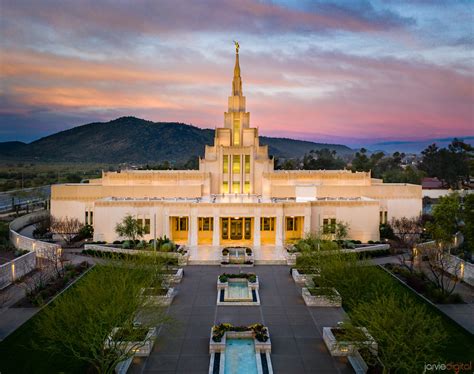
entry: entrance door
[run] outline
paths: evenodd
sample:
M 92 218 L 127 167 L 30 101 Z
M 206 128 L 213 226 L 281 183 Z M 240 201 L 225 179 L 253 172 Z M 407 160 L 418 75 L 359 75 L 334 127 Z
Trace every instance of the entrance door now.
M 236 219 L 235 218 L 231 218 L 230 233 L 230 239 L 233 240 L 241 240 L 242 238 L 242 223 L 243 219 L 242 218 Z
M 224 244 L 238 243 L 241 244 L 250 244 L 252 241 L 252 236 L 253 218 L 249 217 L 240 218 L 234 217 L 221 217 L 221 243 Z

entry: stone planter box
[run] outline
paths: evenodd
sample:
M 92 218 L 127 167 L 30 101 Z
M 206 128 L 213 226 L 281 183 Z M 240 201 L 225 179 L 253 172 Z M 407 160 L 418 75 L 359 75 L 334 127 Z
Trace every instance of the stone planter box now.
M 286 261 L 288 266 L 292 266 L 296 265 L 296 261 L 297 257 L 301 254 L 298 252 L 287 252 L 286 255 Z
M 146 298 L 147 302 L 151 305 L 156 306 L 167 306 L 171 305 L 175 295 L 175 291 L 174 288 L 170 287 L 167 292 L 166 295 L 145 295 L 145 291 L 149 289 L 143 288 L 140 293 L 142 297 Z
M 338 292 L 335 288 L 331 288 L 334 292 L 334 296 L 330 297 L 326 295 L 312 295 L 307 287 L 302 287 L 302 296 L 307 306 L 324 307 L 342 307 L 342 298 Z
M 301 274 L 297 269 L 293 268 L 291 272 L 292 276 L 294 280 L 297 284 L 302 284 L 304 285 L 312 281 L 312 278 L 319 275 L 320 274 Z
M 118 341 L 114 340 L 114 336 L 121 328 L 115 327 L 105 341 L 104 345 L 106 348 L 114 346 L 115 347 L 119 347 L 125 351 L 130 350 L 135 350 L 135 356 L 141 357 L 145 357 L 149 356 L 152 350 L 156 336 L 156 328 L 150 328 L 147 333 L 145 339 L 142 341 Z
M 374 339 L 369 333 L 367 329 L 363 327 L 358 329 L 366 336 L 366 340 L 362 342 L 357 343 L 349 341 L 337 341 L 333 333 L 333 329 L 339 329 L 339 327 L 323 327 L 323 339 L 332 357 L 333 356 L 350 356 L 354 355 L 358 348 L 362 346 L 367 347 L 373 351 L 376 355 L 378 349 L 378 345 Z
M 163 279 L 169 283 L 180 283 L 183 277 L 184 273 L 184 272 L 183 268 L 178 268 L 175 274 L 166 274 Z

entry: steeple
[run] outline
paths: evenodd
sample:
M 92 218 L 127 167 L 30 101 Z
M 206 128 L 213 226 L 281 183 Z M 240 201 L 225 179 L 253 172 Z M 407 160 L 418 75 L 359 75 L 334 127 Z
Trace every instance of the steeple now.
M 232 95 L 235 96 L 242 96 L 242 82 L 240 74 L 239 55 L 239 47 L 240 47 L 238 42 L 234 41 L 235 46 L 236 50 L 236 57 L 234 70 L 234 74 L 232 86 Z

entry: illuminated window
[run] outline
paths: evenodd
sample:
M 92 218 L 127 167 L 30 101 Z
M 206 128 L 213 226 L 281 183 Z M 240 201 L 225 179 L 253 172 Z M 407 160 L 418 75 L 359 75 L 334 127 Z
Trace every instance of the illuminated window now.
M 225 180 L 222 184 L 222 193 L 229 193 L 229 183 L 226 181 Z
M 336 232 L 336 219 L 334 218 L 326 218 L 324 219 L 323 220 L 323 234 L 335 234 Z
M 233 128 L 233 145 L 240 145 L 240 124 L 239 119 L 234 119 Z
M 245 155 L 245 173 L 250 173 L 250 155 Z
M 233 165 L 232 170 L 234 174 L 239 174 L 240 172 L 240 155 L 233 155 L 232 159 L 233 161 Z
M 275 217 L 261 217 L 261 231 L 274 231 L 275 223 Z
M 150 219 L 145 219 L 144 229 L 144 233 L 146 234 L 150 234 Z
M 234 190 L 231 192 L 236 193 L 240 193 L 240 182 L 233 182 L 232 190 Z
M 250 183 L 249 181 L 245 181 L 244 188 L 244 193 L 250 193 Z
M 379 212 L 380 216 L 380 223 L 382 224 L 386 224 L 388 221 L 388 212 L 386 211 L 381 211 Z
M 238 182 L 233 182 L 232 188 L 232 192 L 235 193 L 240 193 L 240 182 L 236 181 Z
M 223 173 L 228 173 L 228 167 L 229 157 L 228 155 L 224 155 L 223 158 Z
M 297 220 L 298 222 L 297 217 L 286 217 L 286 231 L 297 231 L 298 229 Z
M 213 231 L 213 217 L 201 217 L 198 219 L 198 223 L 199 231 Z
M 137 223 L 139 227 L 143 227 L 143 219 L 139 218 L 137 219 Z
M 175 220 L 175 231 L 186 231 L 188 230 L 188 226 L 187 217 L 176 217 Z

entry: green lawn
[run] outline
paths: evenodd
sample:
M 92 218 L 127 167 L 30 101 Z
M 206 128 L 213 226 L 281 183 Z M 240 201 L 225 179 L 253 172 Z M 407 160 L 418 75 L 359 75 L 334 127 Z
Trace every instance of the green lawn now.
M 42 313 L 42 310 L 10 335 L 0 343 L 0 374 L 21 373 L 88 373 L 87 369 L 89 365 L 82 362 L 73 357 L 56 354 L 52 354 L 41 349 L 41 337 L 37 333 L 35 327 L 36 321 Z M 90 274 L 90 272 L 80 279 L 68 290 L 64 294 L 68 293 Z M 60 299 L 62 295 L 61 294 L 53 303 Z
M 36 344 L 40 344 L 39 337 L 35 332 L 35 321 L 38 315 L 36 315 L 4 340 L 0 344 L 0 371 L 2 374 L 33 373 L 86 373 L 88 365 L 83 363 L 72 357 L 68 357 L 61 355 L 53 355 L 40 349 Z

